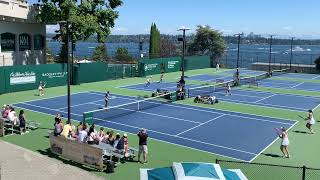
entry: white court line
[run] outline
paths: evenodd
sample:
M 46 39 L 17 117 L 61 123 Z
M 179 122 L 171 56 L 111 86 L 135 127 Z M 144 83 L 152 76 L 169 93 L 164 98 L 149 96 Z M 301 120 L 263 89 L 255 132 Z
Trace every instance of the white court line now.
M 217 147 L 226 149 L 231 150 L 248 154 L 255 155 L 257 155 L 254 153 L 245 151 L 228 147 L 204 142 L 191 139 L 182 137 L 176 135 L 172 135 L 167 133 L 162 132 L 148 129 L 148 131 L 153 132 L 160 134 L 167 135 L 165 136 L 175 137 L 181 139 L 187 140 L 199 143 L 208 145 Z M 105 120 L 97 118 L 94 118 L 101 121 L 110 123 L 115 124 L 122 125 L 120 126 L 125 126 L 138 129 L 142 129 L 142 127 L 134 126 L 126 124 L 116 122 L 112 121 Z
M 320 75 L 317 76 L 310 79 L 318 79 L 320 76 Z
M 296 88 L 296 87 L 301 85 L 305 83 L 304 82 L 300 82 L 302 83 L 299 83 L 289 88 Z
M 213 121 L 222 117 L 226 115 L 221 115 L 217 117 L 207 121 L 198 125 L 186 130 L 181 132 L 175 135 L 178 136 L 185 133 L 190 131 L 201 126 Z
M 320 105 L 319 103 L 317 106 L 312 109 L 312 111 L 316 110 Z
M 266 97 L 254 102 L 254 103 L 258 103 L 259 102 L 267 99 L 272 97 L 276 95 L 277 94 L 272 94 L 274 95 L 271 95 L 267 97 Z
M 249 161 L 251 163 L 253 161 L 261 154 L 272 145 L 280 138 L 278 137 L 273 141 L 261 151 L 253 158 Z M 288 128 L 287 131 L 288 131 L 296 125 L 299 121 L 297 121 L 292 125 L 290 125 L 292 126 Z
M 159 115 L 161 114 L 150 113 L 142 111 L 138 111 L 124 108 L 118 107 L 120 108 L 115 108 L 118 109 L 122 109 L 128 111 L 139 113 L 145 114 L 152 115 L 156 116 L 161 117 L 172 119 L 179 120 L 179 121 L 183 121 L 197 124 L 199 124 L 202 122 L 198 122 L 190 120 L 178 118 L 169 116 Z M 97 105 L 99 104 L 91 103 Z
M 277 121 L 265 120 L 257 118 L 252 118 L 247 116 L 252 116 L 266 118 L 278 119 L 281 120 L 292 121 L 296 122 L 294 120 L 282 118 L 268 116 L 251 114 L 249 113 L 241 113 L 233 111 L 227 110 L 219 110 L 208 108 L 204 108 L 195 106 L 187 105 L 179 103 L 174 103 L 170 104 L 163 104 L 161 105 L 172 107 L 183 109 L 193 110 L 196 111 L 205 112 L 213 114 L 223 114 L 237 117 L 241 117 L 245 118 L 252 119 L 269 122 L 281 123 Z M 243 116 L 238 115 L 228 114 L 229 113 L 214 112 L 216 111 L 223 111 L 231 113 L 240 114 Z M 134 97 L 130 98 L 130 96 L 126 96 L 128 97 L 117 97 L 119 98 L 131 100 L 133 100 Z M 293 111 L 295 110 L 286 109 L 285 110 L 289 111 Z M 151 102 L 150 103 L 160 104 L 161 103 Z M 288 123 L 283 123 L 281 124 L 286 124 Z M 179 105 L 183 105 L 184 106 L 179 106 Z M 204 109 L 208 109 L 209 110 L 204 110 Z M 267 107 L 265 108 L 269 108 L 271 107 Z M 97 92 L 99 92 L 98 90 Z M 200 108 L 202 109 L 199 109 Z
M 150 137 L 149 137 L 150 139 L 165 143 L 173 145 L 180 147 L 181 147 L 193 150 L 210 154 L 217 155 L 223 157 L 229 158 L 241 161 L 250 162 L 242 159 L 239 159 L 237 158 L 224 155 L 218 153 L 214 153 L 209 151 L 202 150 L 187 146 L 170 142 L 154 138 Z M 34 110 L 29 109 L 27 108 L 16 106 L 14 106 L 23 109 L 27 109 L 29 111 L 45 115 L 55 117 L 55 115 L 53 115 L 46 113 Z M 115 130 L 124 132 L 124 131 L 119 129 L 113 128 Z M 127 132 L 127 133 L 132 135 L 136 135 L 135 133 Z M 71 119 L 78 122 L 81 122 L 81 120 Z M 81 117 L 82 117 L 82 115 L 76 114 L 72 114 Z M 99 126 L 101 127 L 107 127 L 105 126 Z M 98 126 L 100 125 L 96 125 Z
M 100 100 L 92 101 L 84 103 L 82 103 L 71 106 L 69 107 L 75 107 L 84 105 L 89 104 L 96 102 L 103 101 L 102 99 Z M 65 107 L 56 109 L 58 110 L 62 110 L 66 108 L 68 108 L 68 106 Z
M 187 140 L 195 142 L 217 147 L 224 148 L 230 150 L 236 151 L 249 154 L 255 155 L 257 154 L 253 153 L 236 149 L 224 146 L 216 145 L 217 144 L 208 143 L 191 139 L 177 136 L 178 135 L 173 135 L 166 133 L 158 131 L 148 129 L 148 131 L 149 131 L 165 135 L 173 137 L 177 137 L 178 138 Z M 126 124 L 116 122 L 112 121 L 110 121 L 98 118 L 95 118 L 95 119 L 100 121 L 107 122 L 124 126 L 135 128 L 142 129 L 142 127 L 133 126 Z M 24 104 L 32 106 L 41 108 L 55 111 L 55 110 L 50 108 L 46 108 L 38 106 L 25 103 Z M 81 115 L 72 113 L 71 114 L 82 117 Z M 67 113 L 68 112 L 62 111 L 63 113 Z
M 268 105 L 269 107 L 267 108 L 269 108 L 273 107 L 271 108 L 281 109 L 289 111 L 299 111 L 304 112 L 307 110 L 305 109 L 298 108 L 296 107 L 284 106 L 271 104 L 265 103 L 257 103 L 246 101 L 238 100 L 228 99 L 221 97 L 219 99 L 230 102 L 235 103 L 242 104 L 246 104 L 257 105 L 264 106 Z M 291 109 L 288 109 L 289 108 Z
M 56 95 L 58 96 L 45 97 L 37 99 L 24 101 L 15 103 L 12 104 L 24 103 L 27 102 L 32 102 L 36 101 L 43 100 L 51 99 L 61 97 L 66 96 L 68 95 Z M 91 91 L 84 91 L 82 92 L 78 92 L 70 94 L 73 95 L 80 94 L 83 93 L 87 93 Z

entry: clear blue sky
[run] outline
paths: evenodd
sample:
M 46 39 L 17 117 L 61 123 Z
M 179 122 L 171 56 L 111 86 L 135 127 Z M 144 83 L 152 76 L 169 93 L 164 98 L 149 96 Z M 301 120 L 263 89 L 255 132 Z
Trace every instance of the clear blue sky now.
M 274 34 L 285 37 L 284 35 L 289 36 L 293 36 L 305 38 L 320 38 L 320 16 L 319 12 L 320 0 L 124 0 L 123 6 L 117 9 L 120 15 L 116 22 L 116 27 L 112 30 L 113 34 L 130 34 L 149 33 L 150 26 L 152 22 L 156 23 L 162 34 L 178 34 L 176 30 L 181 26 L 191 27 L 194 31 L 197 25 L 208 25 L 226 34 L 232 34 L 240 32 L 248 33 L 252 32 L 263 35 Z M 48 28 L 49 33 L 50 32 L 52 28 Z

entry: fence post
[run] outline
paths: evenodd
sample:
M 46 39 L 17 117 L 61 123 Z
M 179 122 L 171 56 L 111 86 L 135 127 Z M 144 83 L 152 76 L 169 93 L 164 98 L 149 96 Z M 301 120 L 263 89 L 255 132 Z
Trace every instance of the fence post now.
M 216 164 L 219 164 L 219 160 L 217 158 L 216 160 Z
M 303 168 L 302 176 L 302 180 L 305 180 L 306 168 L 305 164 L 302 168 Z

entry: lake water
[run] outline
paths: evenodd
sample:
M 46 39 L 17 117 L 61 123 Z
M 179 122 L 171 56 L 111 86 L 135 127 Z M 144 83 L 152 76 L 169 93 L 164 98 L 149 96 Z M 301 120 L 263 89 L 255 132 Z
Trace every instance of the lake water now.
M 240 56 L 239 67 L 250 67 L 250 64 L 256 62 L 269 62 L 269 45 L 249 45 L 245 44 L 240 46 Z M 320 45 L 305 45 L 297 46 L 299 45 L 293 47 L 293 59 L 292 63 L 297 64 L 313 64 L 315 59 L 320 55 Z M 290 45 L 272 45 L 272 54 L 271 58 L 272 62 L 281 63 L 285 63 L 289 64 L 290 58 Z M 108 56 L 114 56 L 117 48 L 122 47 L 127 48 L 131 55 L 137 58 L 139 57 L 139 43 L 106 43 L 107 47 Z M 77 57 L 86 58 L 84 57 L 90 58 L 93 54 L 95 47 L 99 44 L 88 42 L 80 42 L 76 44 L 76 50 L 73 54 Z M 228 50 L 225 56 L 218 60 L 229 67 L 236 67 L 237 55 L 237 44 L 228 44 Z M 54 55 L 58 55 L 60 48 L 60 42 L 48 42 L 48 45 L 52 51 Z M 143 47 L 143 52 L 145 56 L 148 54 L 149 44 L 144 42 Z

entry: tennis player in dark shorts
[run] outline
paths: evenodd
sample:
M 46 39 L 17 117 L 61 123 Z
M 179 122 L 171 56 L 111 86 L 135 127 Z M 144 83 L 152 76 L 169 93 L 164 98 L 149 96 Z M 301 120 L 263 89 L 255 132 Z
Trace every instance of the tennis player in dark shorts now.
M 108 106 L 108 102 L 109 102 L 111 96 L 109 91 L 108 91 L 105 96 L 105 108 L 109 107 Z

